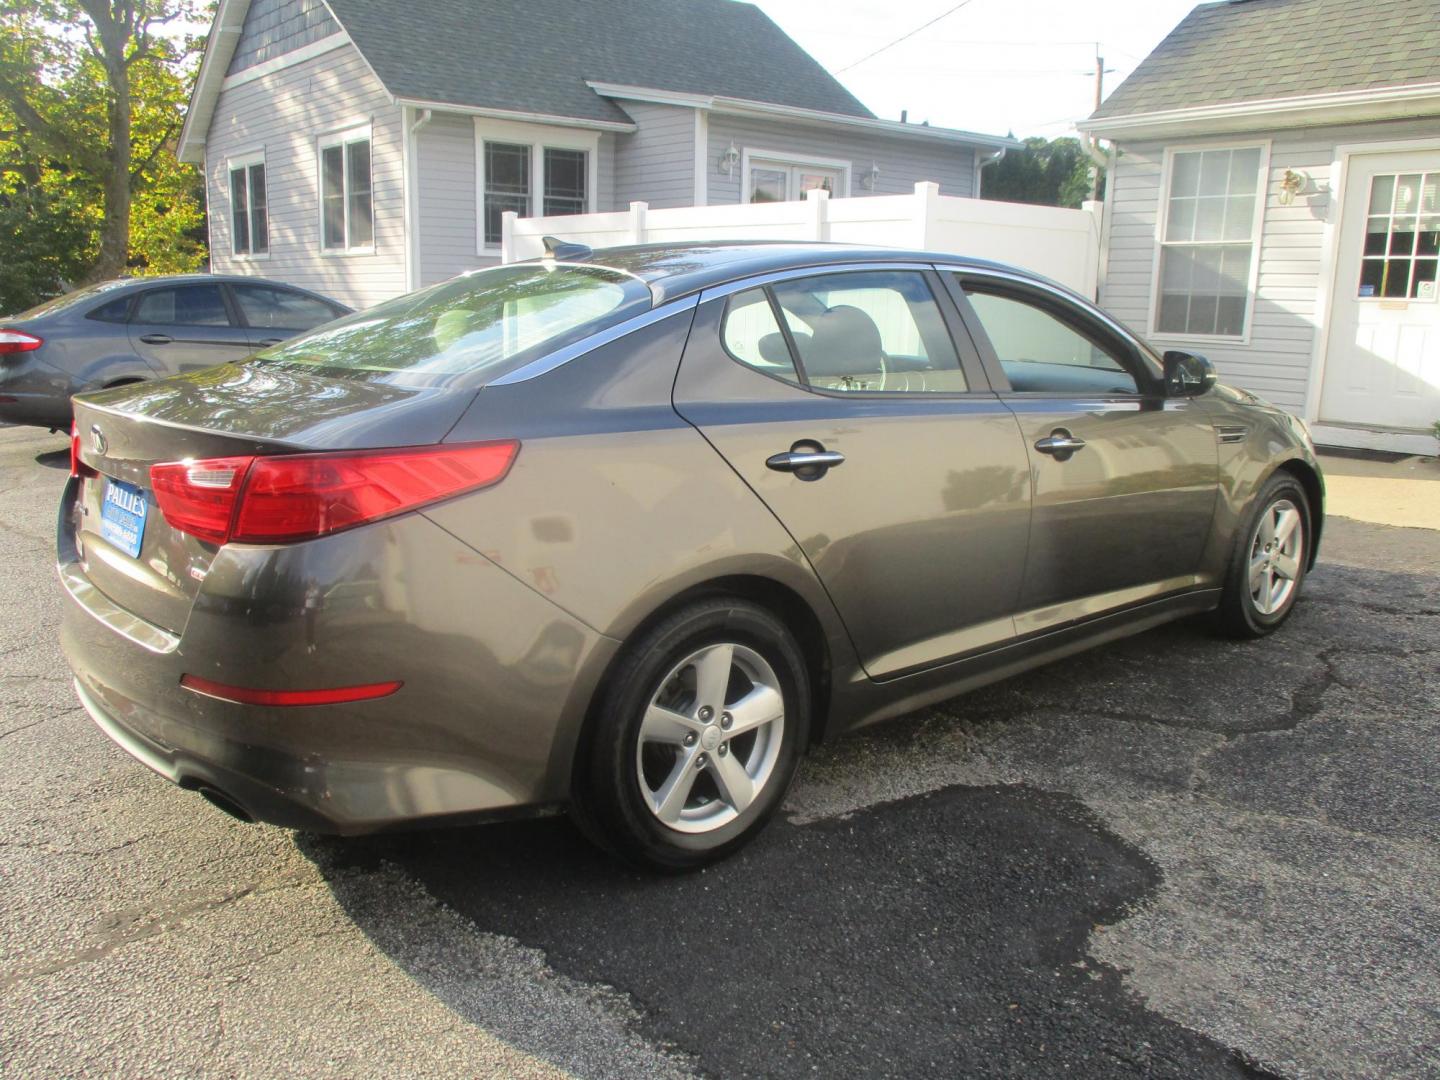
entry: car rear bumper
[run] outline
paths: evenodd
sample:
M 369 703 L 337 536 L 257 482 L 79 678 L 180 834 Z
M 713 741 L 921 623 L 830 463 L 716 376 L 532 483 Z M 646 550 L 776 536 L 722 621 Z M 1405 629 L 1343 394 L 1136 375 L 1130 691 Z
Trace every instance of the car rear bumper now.
M 437 819 L 486 815 L 565 800 L 573 750 L 590 696 L 616 644 L 590 629 L 417 514 L 290 548 L 221 548 L 184 627 L 156 627 L 115 604 L 88 580 L 64 523 L 61 527 L 59 571 L 66 598 L 61 635 L 80 701 L 97 725 L 133 757 L 175 784 L 200 791 L 239 816 L 310 831 L 353 835 Z M 280 707 L 246 705 L 196 694 L 179 685 L 187 672 L 237 687 L 311 689 L 398 679 L 405 685 L 390 697 L 335 705 Z M 315 599 L 314 575 L 323 568 L 342 572 L 341 599 Z M 344 568 L 358 565 L 373 577 L 381 552 L 396 560 L 376 581 L 361 581 Z
M 46 363 L 35 353 L 11 354 L 0 366 L 0 422 L 69 429 L 72 412 L 70 397 L 84 388 L 67 375 Z

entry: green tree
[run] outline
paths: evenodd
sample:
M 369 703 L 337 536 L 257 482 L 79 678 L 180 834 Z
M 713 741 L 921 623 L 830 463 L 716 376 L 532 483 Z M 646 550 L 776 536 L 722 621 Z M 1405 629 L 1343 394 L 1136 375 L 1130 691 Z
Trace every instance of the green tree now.
M 130 270 L 157 272 L 193 269 L 203 261 L 204 249 L 198 235 L 203 218 L 203 189 L 196 169 L 178 163 L 173 152 L 183 116 L 189 74 L 199 57 L 202 41 L 173 31 L 196 19 L 195 0 L 0 0 L 0 241 L 5 242 L 5 296 L 0 297 L 0 308 L 16 306 L 28 289 L 32 302 L 72 280 L 101 280 Z
M 1088 196 L 1092 163 L 1080 141 L 1072 136 L 1051 140 L 1032 136 L 1024 140 L 1023 149 L 1009 151 L 996 163 L 985 170 L 982 185 L 982 197 L 986 199 L 1078 208 Z M 1103 195 L 1103 173 L 1099 193 Z

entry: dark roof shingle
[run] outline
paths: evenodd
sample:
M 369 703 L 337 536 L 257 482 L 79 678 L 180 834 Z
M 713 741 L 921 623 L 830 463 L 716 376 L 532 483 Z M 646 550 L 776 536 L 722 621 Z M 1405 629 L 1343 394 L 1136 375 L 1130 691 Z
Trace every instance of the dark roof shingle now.
M 1227 0 L 1196 6 L 1094 113 L 1094 118 L 1116 117 L 1175 109 L 1440 81 L 1440 0 Z
M 604 121 L 627 121 L 624 112 L 585 85 L 590 81 L 737 98 L 867 118 L 874 115 L 754 5 L 733 0 L 526 0 L 409 0 L 330 0 L 330 8 L 390 92 L 402 98 Z

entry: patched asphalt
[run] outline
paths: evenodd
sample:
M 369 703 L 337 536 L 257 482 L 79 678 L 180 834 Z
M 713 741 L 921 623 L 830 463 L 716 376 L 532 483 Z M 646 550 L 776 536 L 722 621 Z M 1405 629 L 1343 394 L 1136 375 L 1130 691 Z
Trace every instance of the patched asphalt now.
M 1262 643 L 1219 642 L 1194 621 L 1166 627 L 837 742 L 814 754 L 769 834 L 736 859 L 689 878 L 649 878 L 623 871 L 588 849 L 563 819 L 346 842 L 238 824 L 130 762 L 76 708 L 54 637 L 60 604 L 51 562 L 54 503 L 65 464 L 63 438 L 0 428 L 0 797 L 0 1068 L 15 1075 L 334 1076 L 1156 1075 L 1440 1076 L 1440 674 L 1440 533 L 1336 521 L 1292 623 Z

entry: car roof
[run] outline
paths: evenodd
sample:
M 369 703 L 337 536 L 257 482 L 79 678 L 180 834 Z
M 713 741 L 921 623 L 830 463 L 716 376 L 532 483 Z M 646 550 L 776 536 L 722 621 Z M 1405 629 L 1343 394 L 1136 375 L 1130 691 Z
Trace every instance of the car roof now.
M 739 241 L 716 244 L 701 242 L 643 245 L 597 249 L 573 260 L 585 264 L 612 268 L 636 276 L 651 286 L 657 304 L 731 282 L 784 270 L 856 263 L 941 263 L 1001 271 L 1048 284 L 1055 284 L 1030 271 L 998 262 L 961 256 L 951 253 L 819 242 Z

